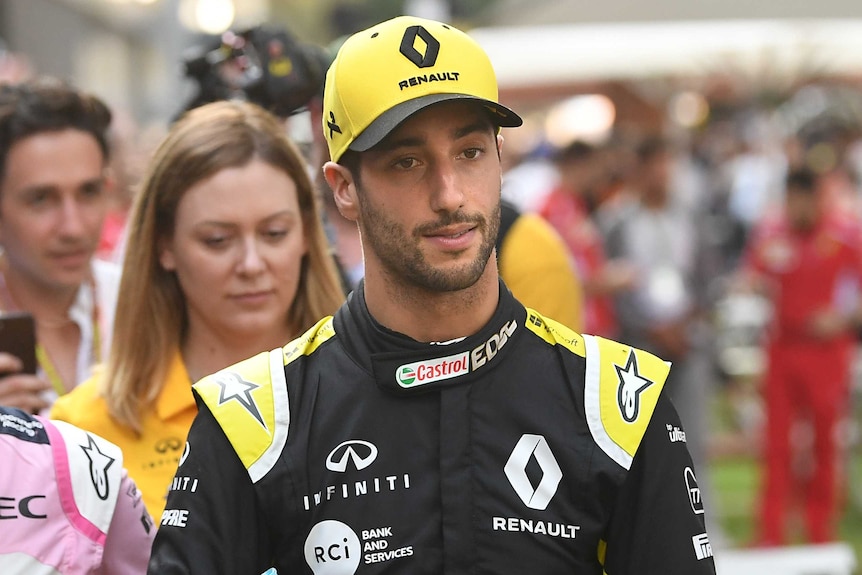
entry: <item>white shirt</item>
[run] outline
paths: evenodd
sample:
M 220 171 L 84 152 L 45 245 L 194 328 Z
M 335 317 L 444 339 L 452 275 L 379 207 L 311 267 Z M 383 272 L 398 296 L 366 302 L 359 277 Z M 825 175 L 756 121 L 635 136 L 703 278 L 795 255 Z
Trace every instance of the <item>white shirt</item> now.
M 78 290 L 76 298 L 69 311 L 69 316 L 79 328 L 81 337 L 77 355 L 76 385 L 90 378 L 95 361 L 104 361 L 107 357 L 111 340 L 121 273 L 121 268 L 115 263 L 95 259 L 91 262 L 95 288 L 88 282 L 83 283 Z M 93 317 L 98 319 L 99 351 L 94 354 L 95 336 Z M 45 394 L 45 399 L 52 404 L 57 397 L 56 391 L 52 389 Z M 40 369 L 40 376 L 44 377 L 44 372 Z

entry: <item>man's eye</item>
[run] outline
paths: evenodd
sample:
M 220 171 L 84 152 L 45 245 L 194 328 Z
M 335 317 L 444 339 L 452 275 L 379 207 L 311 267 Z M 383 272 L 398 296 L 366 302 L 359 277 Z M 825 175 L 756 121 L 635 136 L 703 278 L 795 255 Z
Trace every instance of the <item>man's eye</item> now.
M 42 205 L 48 202 L 49 196 L 48 192 L 38 192 L 33 194 L 28 197 L 28 203 L 31 205 Z
M 483 150 L 480 148 L 470 148 L 464 151 L 464 156 L 468 159 L 474 159 L 478 158 L 481 154 Z
M 395 164 L 396 167 L 402 169 L 409 169 L 415 167 L 418 161 L 414 158 L 405 158 L 398 160 Z
M 90 198 L 97 198 L 102 195 L 103 187 L 101 184 L 94 184 L 83 187 L 81 191 L 83 196 Z

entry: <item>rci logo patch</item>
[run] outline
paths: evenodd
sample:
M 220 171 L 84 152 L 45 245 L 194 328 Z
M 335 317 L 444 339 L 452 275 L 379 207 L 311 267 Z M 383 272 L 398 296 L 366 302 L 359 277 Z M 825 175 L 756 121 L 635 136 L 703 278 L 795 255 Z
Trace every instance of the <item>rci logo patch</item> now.
M 545 438 L 541 435 L 523 434 L 513 450 L 504 468 L 505 474 L 515 491 L 526 506 L 536 510 L 545 510 L 556 492 L 562 477 L 562 472 Z M 526 472 L 527 467 L 532 457 L 537 462 L 543 474 L 537 486 L 533 486 Z
M 358 536 L 348 525 L 336 520 L 326 520 L 318 523 L 311 529 L 304 545 L 304 555 L 307 563 L 315 575 L 354 575 L 359 565 L 361 553 L 361 546 Z

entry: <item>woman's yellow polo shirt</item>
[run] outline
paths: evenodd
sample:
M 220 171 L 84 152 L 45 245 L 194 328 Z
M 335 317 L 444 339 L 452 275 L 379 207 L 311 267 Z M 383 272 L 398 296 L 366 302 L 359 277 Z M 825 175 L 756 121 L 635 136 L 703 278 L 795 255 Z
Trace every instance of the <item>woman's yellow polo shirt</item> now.
M 154 408 L 144 413 L 142 419 L 142 434 L 138 437 L 128 428 L 119 424 L 109 416 L 104 399 L 98 395 L 99 374 L 81 384 L 55 402 L 50 413 L 50 418 L 66 421 L 98 435 L 118 445 L 124 453 L 124 465 L 142 493 L 143 500 L 156 525 L 159 525 L 167 494 L 178 466 L 179 459 L 183 452 L 187 435 L 197 411 L 191 388 L 191 382 L 179 350 L 174 356 L 165 385 L 155 403 Z

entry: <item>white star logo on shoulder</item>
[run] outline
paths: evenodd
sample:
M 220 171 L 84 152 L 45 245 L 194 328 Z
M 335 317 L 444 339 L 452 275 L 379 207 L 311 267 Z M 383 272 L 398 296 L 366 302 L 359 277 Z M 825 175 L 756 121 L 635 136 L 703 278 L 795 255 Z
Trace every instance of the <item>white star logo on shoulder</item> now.
M 220 406 L 231 400 L 235 400 L 239 403 L 267 430 L 267 427 L 259 410 L 251 394 L 252 391 L 260 387 L 260 385 L 244 380 L 240 375 L 234 372 L 221 372 L 214 377 L 214 381 L 220 386 L 220 394 L 218 404 Z
M 89 468 L 91 480 L 97 495 L 102 500 L 107 500 L 110 492 L 110 488 L 107 471 L 116 460 L 102 452 L 91 434 L 87 433 L 87 438 L 88 444 L 80 446 L 84 452 L 89 461 Z
M 633 423 L 638 419 L 640 408 L 640 398 L 642 393 L 655 382 L 639 375 L 637 361 L 634 349 L 631 348 L 625 368 L 614 364 L 619 380 L 617 399 L 621 414 L 624 420 L 629 423 Z

